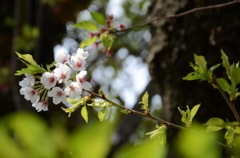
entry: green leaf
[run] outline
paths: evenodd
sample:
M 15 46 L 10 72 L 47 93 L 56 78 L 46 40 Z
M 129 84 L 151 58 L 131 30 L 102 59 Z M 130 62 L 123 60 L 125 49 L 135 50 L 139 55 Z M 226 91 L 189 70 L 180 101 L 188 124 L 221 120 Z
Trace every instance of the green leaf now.
M 240 134 L 240 127 L 238 126 L 236 127 L 235 128 L 235 133 L 236 133 Z
M 199 56 L 195 54 L 194 55 L 194 59 L 196 64 L 198 65 L 200 69 L 204 71 L 207 70 L 207 66 L 206 68 L 207 63 L 204 57 L 205 56 Z
M 83 106 L 81 110 L 81 114 L 84 119 L 86 122 L 87 124 L 88 122 L 88 112 L 86 106 Z
M 54 60 L 51 64 L 46 66 L 48 71 L 50 71 L 51 68 L 54 67 L 57 62 L 55 61 Z
M 192 72 L 190 73 L 186 76 L 181 79 L 191 81 L 194 80 L 204 80 L 204 77 L 199 75 L 196 75 L 196 72 Z
M 30 65 L 35 66 L 37 66 L 38 65 L 34 59 L 33 60 L 32 55 L 28 54 L 21 54 L 17 52 L 15 52 L 21 61 L 27 66 L 32 66 Z
M 30 74 L 34 74 L 47 72 L 48 71 L 43 68 L 37 65 L 33 65 L 31 66 L 26 67 L 28 68 L 24 68 L 22 69 L 17 71 L 14 75 L 19 76 L 17 75 L 22 75 L 27 73 Z
M 70 98 L 67 98 L 67 102 L 71 104 L 75 104 L 79 102 L 78 100 Z
M 186 117 L 186 112 L 180 109 L 180 107 L 178 107 L 178 109 L 180 113 L 182 116 L 183 117 L 187 118 Z
M 100 39 L 102 40 L 101 44 L 102 42 L 102 45 L 106 47 L 107 45 L 108 49 L 109 50 L 110 50 L 113 43 L 114 43 L 115 35 L 113 34 L 109 34 L 109 32 L 107 31 L 105 32 L 102 34 L 101 33 Z
M 129 114 L 129 113 L 128 109 L 122 109 L 119 111 L 125 114 Z
M 235 66 L 234 64 L 233 69 L 231 73 L 233 74 L 231 76 L 233 80 L 234 78 L 235 82 L 236 85 L 240 83 L 240 68 Z
M 207 128 L 206 132 L 211 132 L 218 131 L 222 129 L 223 129 L 223 127 L 217 126 L 213 126 L 209 125 Z
M 143 109 L 147 112 L 149 112 L 150 111 L 148 107 L 149 106 L 148 103 L 148 97 L 149 95 L 147 91 L 146 91 L 142 98 L 142 101 L 138 103 L 143 104 L 141 109 Z
M 78 28 L 82 28 L 86 30 L 93 31 L 98 31 L 98 27 L 93 23 L 89 21 L 82 21 L 76 24 L 73 24 L 74 27 Z
M 227 141 L 227 144 L 230 145 L 233 141 L 234 135 L 235 133 L 234 128 L 229 128 L 231 129 L 228 129 L 224 136 L 224 137 Z
M 223 65 L 221 63 L 213 66 L 209 69 L 210 71 L 211 72 L 212 72 L 221 65 Z
M 208 125 L 207 130 L 207 132 L 211 132 L 220 130 L 224 128 L 225 127 L 225 123 L 221 118 L 213 117 L 215 118 L 210 118 L 205 125 Z
M 105 16 L 98 12 L 90 12 L 90 13 L 92 17 L 96 22 L 100 24 L 105 25 L 105 19 L 106 21 Z
M 228 93 L 230 93 L 230 86 L 228 82 L 227 83 L 226 79 L 222 78 L 217 78 L 217 81 L 220 86 L 222 90 Z
M 223 68 L 224 66 L 227 72 L 228 77 L 230 78 L 230 66 L 229 61 L 227 56 L 221 48 L 221 52 L 222 56 L 221 57 L 223 61 L 222 64 L 223 62 Z
M 104 108 L 98 112 L 98 117 L 101 123 L 103 121 L 106 114 L 106 108 Z
M 216 117 L 212 117 L 214 118 L 210 118 L 207 122 L 206 125 L 211 125 L 214 126 L 212 125 L 216 126 L 220 126 L 224 127 L 225 121 L 224 121 L 220 118 Z
M 96 37 L 92 38 L 89 38 L 81 43 L 80 48 L 84 48 L 94 43 L 98 38 Z
M 196 105 L 191 109 L 191 118 L 193 119 L 197 112 L 200 106 L 200 104 Z

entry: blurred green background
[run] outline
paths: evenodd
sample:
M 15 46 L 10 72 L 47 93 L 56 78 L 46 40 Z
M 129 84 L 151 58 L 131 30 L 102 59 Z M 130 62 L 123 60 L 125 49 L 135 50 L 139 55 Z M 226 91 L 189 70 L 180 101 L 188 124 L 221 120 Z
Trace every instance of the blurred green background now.
M 149 12 L 153 11 L 152 15 L 160 16 L 152 10 L 158 2 L 157 0 L 66 0 L 0 0 L 0 17 L 3 21 L 0 25 L 0 140 L 0 158 L 67 158 L 71 157 L 80 158 L 147 158 L 164 158 L 172 146 L 162 146 L 154 140 L 150 141 L 144 134 L 155 129 L 156 122 L 139 116 L 121 114 L 117 108 L 108 108 L 107 115 L 104 121 L 100 123 L 97 118 L 97 110 L 88 107 L 89 121 L 87 125 L 81 116 L 79 110 L 73 113 L 70 118 L 60 107 L 65 105 L 57 105 L 49 104 L 49 112 L 36 112 L 29 102 L 25 101 L 19 92 L 20 88 L 19 83 L 23 76 L 17 77 L 12 74 L 25 66 L 18 61 L 14 52 L 18 51 L 22 54 L 31 54 L 38 63 L 44 65 L 52 63 L 54 56 L 58 51 L 63 50 L 71 54 L 76 52 L 80 43 L 89 35 L 86 31 L 72 27 L 74 23 L 84 20 L 93 21 L 88 11 L 99 12 L 105 15 L 113 14 L 115 27 L 121 24 L 128 26 L 142 24 L 149 19 Z M 167 48 L 165 53 L 159 53 L 156 57 L 156 75 L 160 76 L 159 84 L 164 84 L 161 88 L 170 89 L 164 83 L 170 83 L 171 88 L 178 87 L 170 82 L 180 83 L 176 78 L 182 79 L 179 70 L 183 65 L 187 65 L 195 51 L 184 49 L 192 46 L 195 50 L 195 45 L 189 44 L 184 45 L 184 40 L 189 39 L 197 44 L 201 42 L 209 44 L 209 31 L 207 27 L 206 38 L 198 38 L 203 37 L 198 27 L 198 23 L 207 18 L 189 20 L 187 16 L 185 20 L 179 19 L 180 23 L 185 22 L 182 30 L 168 26 L 162 27 L 170 34 L 165 36 L 158 28 L 163 25 L 174 24 L 176 20 L 159 22 L 157 27 L 152 27 L 152 31 L 157 33 L 151 35 L 149 27 L 143 27 L 122 33 L 117 33 L 117 39 L 112 48 L 114 55 L 109 59 L 101 52 L 103 48 L 95 49 L 91 46 L 86 48 L 90 55 L 87 61 L 87 79 L 93 85 L 92 92 L 98 92 L 99 88 L 106 93 L 108 98 L 120 104 L 136 110 L 140 110 L 139 102 L 144 92 L 148 90 L 150 97 L 149 102 L 153 116 L 159 116 L 162 105 L 161 98 L 156 92 L 148 70 L 148 66 L 145 62 L 149 54 L 149 43 L 154 35 L 161 40 L 167 38 L 171 39 L 178 44 L 169 45 L 171 52 Z M 193 133 L 183 131 L 167 143 L 176 144 L 177 153 L 182 157 L 189 158 L 207 157 L 216 158 L 220 157 L 221 149 L 212 141 L 220 139 L 217 134 L 198 137 Z M 181 89 L 181 99 L 175 101 L 169 93 L 165 93 L 169 98 L 164 101 L 172 103 L 169 105 L 185 106 L 185 101 L 182 96 L 188 101 L 195 98 L 187 96 Z M 181 11 L 181 6 L 169 1 L 161 14 L 169 14 L 168 6 L 175 14 L 176 10 Z M 153 49 L 152 61 L 160 50 L 159 43 L 153 41 L 152 45 L 157 45 L 157 49 Z M 171 115 L 180 122 L 180 115 L 171 114 L 164 112 L 162 116 L 168 119 Z M 199 32 L 200 36 L 192 36 L 192 31 Z M 183 88 L 196 87 L 194 82 L 192 86 L 179 86 Z M 169 68 L 165 70 L 164 64 L 170 64 Z M 210 48 L 214 47 L 218 52 L 220 47 L 215 48 L 212 43 Z M 200 127 L 196 126 L 197 131 L 203 131 Z M 173 74 L 172 68 L 177 72 L 175 77 Z M 184 75 L 190 70 L 184 68 Z M 203 21 L 202 27 L 209 26 Z M 177 57 L 183 57 L 184 60 L 177 60 Z M 187 38 L 183 38 L 185 29 Z M 186 4 L 186 9 L 193 9 Z M 199 2 L 200 7 L 206 4 Z M 185 25 L 192 26 L 189 30 Z M 192 97 L 194 91 L 189 91 Z M 200 17 L 200 13 L 193 16 Z M 174 79 L 169 80 L 170 75 Z M 180 105 L 179 100 L 184 102 Z M 182 52 L 177 55 L 178 50 Z M 174 9 L 177 5 L 179 9 Z M 175 68 L 177 63 L 179 68 Z M 169 69 L 169 73 L 164 72 Z M 170 111 L 170 107 L 165 108 Z M 215 20 L 215 11 L 213 11 Z M 161 60 L 163 64 L 159 64 Z
M 54 54 L 63 49 L 70 54 L 75 53 L 81 42 L 89 35 L 86 31 L 72 27 L 71 25 L 82 20 L 92 20 L 89 11 L 99 12 L 105 15 L 112 14 L 114 17 L 114 25 L 122 24 L 129 26 L 143 23 L 146 17 L 147 11 L 151 1 L 145 0 L 130 1 L 100 0 L 2 0 L 0 3 L 0 16 L 2 20 L 0 27 L 0 46 L 1 50 L 0 57 L 0 150 L 0 158 L 28 158 L 80 157 L 92 158 L 117 157 L 133 157 L 133 155 L 140 157 L 153 155 L 149 157 L 158 157 L 164 154 L 164 149 L 158 150 L 159 144 L 154 141 L 150 142 L 148 137 L 143 137 L 145 133 L 154 129 L 155 123 L 150 120 L 144 119 L 139 127 L 139 117 L 132 116 L 132 120 L 136 120 L 136 128 L 133 133 L 127 128 L 118 125 L 123 115 L 115 108 L 109 108 L 106 119 L 101 124 L 97 118 L 97 111 L 93 109 L 89 108 L 89 123 L 86 124 L 77 110 L 69 119 L 65 112 L 61 110 L 60 105 L 49 104 L 49 111 L 37 113 L 31 105 L 31 103 L 24 100 L 23 96 L 19 94 L 20 87 L 19 82 L 24 76 L 16 76 L 12 75 L 17 71 L 25 66 L 17 60 L 15 51 L 25 54 L 31 54 L 38 64 L 46 65 L 51 63 L 54 59 Z M 87 79 L 93 86 L 92 91 L 97 92 L 100 88 L 107 94 L 109 98 L 121 104 L 130 108 L 134 107 L 139 101 L 150 80 L 149 72 L 145 63 L 148 53 L 148 43 L 151 37 L 148 28 L 145 27 L 118 34 L 118 38 L 112 48 L 114 53 L 112 57 L 108 59 L 102 52 L 103 46 L 96 50 L 91 46 L 86 48 L 90 54 L 87 63 L 87 68 L 88 74 Z M 130 143 L 122 149 L 118 146 L 117 151 L 113 150 L 113 144 L 118 141 L 119 137 L 117 133 L 117 128 L 131 133 Z M 153 102 L 156 106 L 152 108 L 158 113 L 160 108 L 161 101 L 159 95 L 155 95 Z M 143 146 L 135 147 L 140 141 L 144 141 Z M 126 137 L 125 143 L 129 142 L 129 136 Z

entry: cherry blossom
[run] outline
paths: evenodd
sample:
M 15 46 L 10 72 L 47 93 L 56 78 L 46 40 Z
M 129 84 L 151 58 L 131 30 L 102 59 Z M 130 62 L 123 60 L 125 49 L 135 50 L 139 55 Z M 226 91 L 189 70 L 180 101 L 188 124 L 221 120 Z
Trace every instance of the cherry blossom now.
M 47 72 L 43 73 L 43 74 L 40 80 L 40 81 L 44 86 L 45 88 L 49 89 L 55 86 L 56 84 L 56 78 L 53 73 Z
M 54 87 L 49 93 L 48 91 L 48 96 L 51 97 L 53 97 L 53 103 L 56 105 L 60 103 L 60 102 L 65 103 L 67 102 L 66 98 L 66 94 L 65 93 L 62 89 L 58 87 Z
M 61 52 L 56 53 L 55 57 L 55 61 L 60 64 L 66 64 L 64 63 L 68 62 L 69 58 L 69 54 L 63 51 L 59 51 Z
M 48 111 L 48 102 L 46 101 L 42 102 L 33 103 L 32 106 L 35 107 L 35 108 L 38 112 L 43 111 Z
M 24 98 L 27 100 L 29 100 L 33 103 L 35 103 L 39 101 L 40 97 L 38 94 L 33 88 L 29 87 L 25 87 L 20 90 L 20 94 L 24 95 Z
M 78 74 L 76 76 L 76 81 L 79 83 L 81 83 L 82 87 L 83 88 L 88 90 L 93 86 L 88 82 L 84 80 L 85 75 L 86 77 L 87 71 L 83 70 Z
M 23 78 L 23 80 L 19 82 L 19 84 L 22 88 L 27 87 L 32 87 L 34 85 L 35 81 L 34 75 L 30 74 L 25 74 L 26 78 Z
M 73 98 L 79 97 L 82 93 L 82 89 L 81 84 L 80 84 L 77 82 L 68 81 L 67 84 L 67 86 L 64 90 L 65 92 L 69 97 L 75 99 Z
M 67 81 L 70 77 L 70 72 L 67 66 L 63 64 L 60 64 L 60 66 L 54 70 L 54 74 L 59 82 L 60 83 L 64 82 L 65 84 Z
M 85 60 L 89 55 L 88 51 L 84 51 L 82 48 L 78 48 L 77 53 L 77 55 L 79 55 L 83 57 Z
M 85 69 L 85 66 L 86 62 L 84 58 L 85 57 L 83 57 L 80 55 L 72 55 L 71 58 L 72 69 L 76 71 L 80 71 Z

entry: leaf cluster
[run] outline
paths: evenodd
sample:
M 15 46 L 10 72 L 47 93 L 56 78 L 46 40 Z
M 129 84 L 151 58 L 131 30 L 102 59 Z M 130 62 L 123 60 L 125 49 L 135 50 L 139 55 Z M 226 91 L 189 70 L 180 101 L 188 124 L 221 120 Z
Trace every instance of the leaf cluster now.
M 32 57 L 32 55 L 28 54 L 21 54 L 17 52 L 15 52 L 17 55 L 20 61 L 27 66 L 27 68 L 23 68 L 23 69 L 17 71 L 14 75 L 18 75 L 17 76 L 25 74 L 34 74 L 47 72 L 47 70 L 37 64 L 36 62 Z M 52 64 L 47 68 L 49 68 L 54 64 Z
M 212 118 L 210 118 L 205 124 L 207 127 L 207 132 L 211 132 L 218 131 L 224 129 L 226 129 L 226 133 L 225 133 L 224 137 L 226 140 L 228 145 L 231 145 L 234 141 L 234 137 L 237 133 L 239 136 L 240 132 L 240 126 L 239 122 L 233 121 L 235 122 L 230 122 L 226 121 L 226 122 L 220 118 L 214 117 Z
M 90 12 L 90 14 L 95 22 L 96 23 L 89 21 L 82 21 L 73 25 L 74 27 L 82 29 L 92 32 L 88 33 L 93 35 L 93 37 L 89 37 L 84 41 L 80 44 L 80 48 L 84 48 L 94 43 L 98 44 L 101 43 L 108 50 L 110 50 L 114 41 L 115 37 L 114 33 L 113 32 L 117 30 L 111 22 L 108 26 L 106 23 L 107 19 L 106 20 L 105 16 L 100 13 L 96 12 Z M 101 26 L 105 26 L 101 28 L 98 27 Z
M 195 105 L 191 110 L 190 110 L 188 106 L 187 105 L 187 110 L 185 111 L 181 110 L 178 106 L 178 109 L 180 113 L 182 116 L 181 120 L 184 124 L 185 122 L 186 127 L 190 127 L 192 125 L 192 121 L 198 110 L 200 106 L 200 104 Z

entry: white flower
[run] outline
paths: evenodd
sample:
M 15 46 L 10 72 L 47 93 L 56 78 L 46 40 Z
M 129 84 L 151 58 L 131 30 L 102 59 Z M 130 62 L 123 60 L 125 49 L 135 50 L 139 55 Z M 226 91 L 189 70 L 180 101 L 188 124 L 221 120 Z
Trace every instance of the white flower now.
M 64 64 L 67 62 L 68 62 L 69 58 L 69 54 L 63 51 L 59 51 L 61 52 L 56 53 L 55 58 L 55 60 L 57 63 Z
M 76 71 L 80 71 L 85 69 L 85 66 L 86 62 L 84 58 L 80 55 L 72 55 L 71 58 L 72 69 Z
M 24 95 L 24 98 L 27 100 L 31 100 L 32 103 L 35 103 L 39 101 L 40 97 L 38 94 L 33 88 L 29 87 L 25 87 L 20 90 L 20 94 Z
M 83 57 L 85 60 L 89 55 L 88 51 L 84 51 L 82 48 L 78 48 L 77 53 L 77 55 L 79 55 Z
M 40 80 L 40 81 L 44 86 L 45 88 L 49 89 L 55 86 L 56 84 L 56 78 L 53 73 L 47 72 L 43 73 L 43 74 Z
M 64 90 L 65 92 L 69 97 L 75 99 L 73 98 L 79 97 L 82 93 L 82 89 L 81 85 L 77 82 L 68 81 L 67 84 L 67 86 Z
M 79 83 L 81 83 L 82 87 L 83 88 L 88 90 L 93 86 L 88 82 L 84 80 L 85 75 L 86 77 L 87 71 L 83 70 L 78 74 L 76 76 L 76 81 Z
M 53 103 L 56 105 L 60 103 L 60 102 L 65 103 L 67 102 L 66 98 L 66 94 L 65 93 L 62 89 L 58 87 L 54 87 L 49 93 L 48 91 L 48 96 L 51 97 L 53 97 Z
M 48 102 L 44 101 L 45 102 L 41 102 L 33 103 L 32 106 L 36 108 L 35 109 L 39 112 L 43 110 L 44 111 L 48 111 Z
M 27 87 L 32 87 L 34 85 L 35 81 L 34 75 L 30 74 L 25 74 L 26 78 L 23 78 L 23 80 L 19 82 L 19 84 L 22 88 Z
M 62 64 L 60 64 L 59 67 L 54 70 L 54 74 L 59 82 L 60 83 L 64 82 L 65 84 L 67 81 L 70 77 L 70 71 L 67 67 L 66 65 Z

